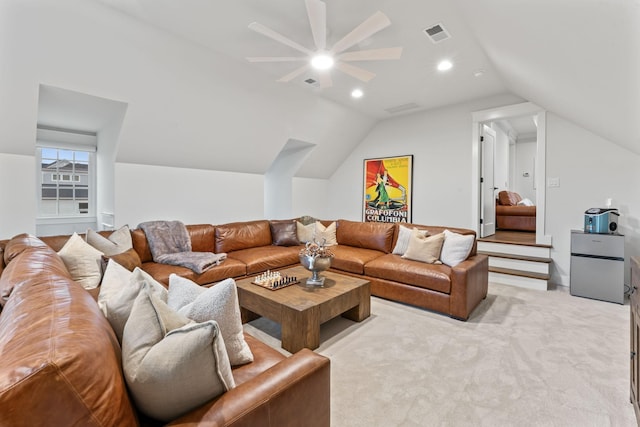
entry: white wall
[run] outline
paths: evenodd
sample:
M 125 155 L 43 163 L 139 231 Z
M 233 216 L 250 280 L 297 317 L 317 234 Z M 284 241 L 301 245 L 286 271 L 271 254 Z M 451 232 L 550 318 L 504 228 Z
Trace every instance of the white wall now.
M 299 217 L 307 215 L 317 218 L 324 219 L 339 219 L 336 215 L 336 206 L 335 199 L 329 192 L 329 181 L 322 179 L 298 178 L 293 178 L 293 213 L 292 217 Z
M 560 187 L 547 188 L 547 209 L 546 214 L 547 230 L 553 237 L 552 257 L 554 261 L 553 266 L 552 281 L 567 286 L 569 285 L 570 263 L 570 229 L 583 229 L 584 211 L 592 207 L 605 207 L 605 199 L 613 198 L 613 206 L 620 210 L 619 227 L 620 233 L 625 234 L 625 283 L 629 284 L 629 256 L 640 256 L 640 156 L 592 133 L 550 112 L 547 116 L 547 177 L 556 177 L 560 179 Z
M 332 216 L 355 220 L 362 220 L 363 159 L 403 155 L 413 155 L 413 205 L 412 222 L 429 225 L 442 225 L 475 228 L 471 221 L 471 180 L 471 113 L 478 110 L 516 103 L 522 101 L 512 96 L 506 95 L 388 119 L 379 123 L 345 161 L 330 179 L 329 199 Z
M 516 192 L 523 198 L 527 198 L 536 203 L 536 192 L 534 186 L 535 168 L 534 170 L 537 145 L 535 141 L 517 141 L 515 145 L 516 152 L 515 159 L 515 182 L 512 190 Z
M 141 222 L 153 220 L 180 220 L 187 224 L 207 223 L 212 224 L 221 224 L 229 222 L 259 219 L 263 218 L 263 209 L 264 177 L 260 175 L 168 167 L 117 163 L 115 167 L 115 204 L 116 212 L 115 221 L 117 227 L 127 224 L 131 227 L 135 227 Z
M 19 233 L 28 233 L 35 234 L 36 190 L 35 174 L 36 168 L 35 156 L 28 156 L 5 154 L 0 153 L 0 198 L 1 202 L 0 217 L 0 240 L 10 238 Z
M 414 154 L 414 171 L 413 222 L 417 223 L 475 228 L 471 221 L 472 206 L 470 198 L 472 178 L 470 174 L 471 154 L 471 112 L 516 103 L 507 97 L 503 101 L 494 98 L 386 120 L 378 124 L 329 180 L 329 199 L 332 216 L 356 220 L 361 218 L 362 182 L 362 160 L 373 157 L 410 154 Z M 552 113 L 547 114 L 547 177 L 560 177 L 560 187 L 546 189 L 546 212 L 547 232 L 552 238 L 552 283 L 569 286 L 570 254 L 570 229 L 582 229 L 584 211 L 591 207 L 603 207 L 606 198 L 613 198 L 614 207 L 620 208 L 620 232 L 626 235 L 625 281 L 629 282 L 629 256 L 640 256 L 640 156 L 592 133 Z

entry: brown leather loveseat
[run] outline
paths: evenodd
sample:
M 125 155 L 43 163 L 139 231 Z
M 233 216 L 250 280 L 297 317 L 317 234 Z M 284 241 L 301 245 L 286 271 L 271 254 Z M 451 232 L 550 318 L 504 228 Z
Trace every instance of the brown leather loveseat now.
M 526 231 L 536 232 L 536 206 L 526 206 L 517 204 L 523 199 L 518 193 L 507 191 L 500 191 L 496 203 L 496 223 L 497 229 L 503 230 Z

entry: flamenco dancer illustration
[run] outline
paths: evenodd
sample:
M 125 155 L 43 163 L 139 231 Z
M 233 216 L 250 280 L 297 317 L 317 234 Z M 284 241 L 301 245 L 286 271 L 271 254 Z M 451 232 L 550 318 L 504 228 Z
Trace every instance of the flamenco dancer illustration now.
M 388 172 L 384 165 L 382 160 L 370 162 L 367 166 L 367 187 L 375 186 L 376 197 L 367 203 L 369 207 L 379 209 L 400 209 L 406 205 L 406 189 L 394 179 Z M 391 198 L 387 190 L 387 186 L 395 188 L 401 191 L 401 197 L 397 198 Z

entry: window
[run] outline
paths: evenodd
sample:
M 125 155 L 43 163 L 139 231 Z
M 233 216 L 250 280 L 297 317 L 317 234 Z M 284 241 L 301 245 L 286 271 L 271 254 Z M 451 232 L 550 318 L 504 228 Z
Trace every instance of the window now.
M 40 176 L 38 204 L 40 218 L 84 216 L 92 215 L 94 211 L 92 207 L 95 196 L 94 191 L 94 152 L 83 150 L 84 147 L 71 149 L 45 146 L 46 142 L 42 142 L 38 149 L 38 156 L 40 168 Z

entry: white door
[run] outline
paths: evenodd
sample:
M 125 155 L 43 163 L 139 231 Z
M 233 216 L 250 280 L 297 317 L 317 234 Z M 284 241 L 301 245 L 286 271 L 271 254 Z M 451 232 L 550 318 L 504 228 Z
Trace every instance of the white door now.
M 483 124 L 480 147 L 481 155 L 481 212 L 480 237 L 486 237 L 495 234 L 495 190 L 497 189 L 494 184 L 495 137 L 496 137 L 495 131 Z

